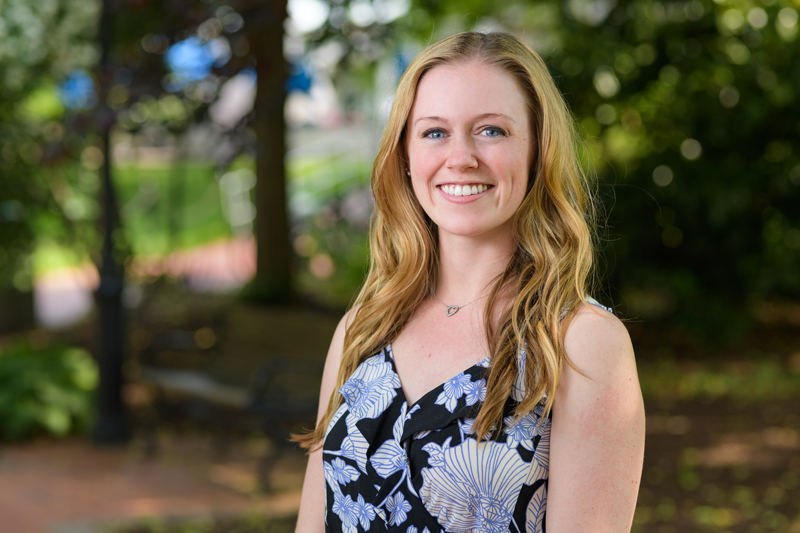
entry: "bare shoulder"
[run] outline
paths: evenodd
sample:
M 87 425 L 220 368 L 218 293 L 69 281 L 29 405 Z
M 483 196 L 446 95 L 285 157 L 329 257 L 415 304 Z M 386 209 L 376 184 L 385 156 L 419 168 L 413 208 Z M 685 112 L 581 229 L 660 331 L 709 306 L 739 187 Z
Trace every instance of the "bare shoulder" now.
M 323 532 L 325 528 L 324 519 L 324 511 L 326 503 L 325 484 L 323 470 L 321 442 L 319 446 L 310 453 L 302 493 L 296 528 L 295 532 Z M 351 323 L 357 312 L 358 308 L 354 307 L 343 316 L 336 328 L 327 355 L 322 380 L 320 393 L 317 423 L 320 424 L 326 414 L 332 394 L 335 389 L 342 360 L 346 330 Z
M 342 360 L 344 348 L 344 341 L 347 328 L 351 325 L 354 318 L 358 311 L 359 307 L 354 305 L 342 318 L 339 322 L 333 336 L 327 355 L 324 369 L 320 402 L 320 417 L 324 412 L 331 394 L 335 386 Z
M 326 364 L 326 372 L 329 366 L 333 367 L 338 371 L 343 352 L 344 340 L 347 328 L 351 325 L 354 318 L 358 311 L 358 306 L 355 306 L 348 311 L 344 315 L 340 320 L 334 333 L 328 353 Z
M 629 334 L 623 322 L 613 314 L 595 305 L 582 305 L 569 324 L 565 337 L 565 350 L 570 360 L 580 371 L 593 380 L 611 379 L 620 372 L 636 374 L 634 353 Z
M 562 532 L 614 532 L 629 531 L 635 507 L 644 452 L 644 410 L 631 341 L 624 324 L 612 314 L 593 305 L 583 305 L 568 324 L 565 339 L 565 350 L 573 366 L 565 363 L 553 405 L 547 519 L 547 529 Z
M 642 399 L 633 347 L 627 330 L 621 320 L 611 313 L 594 305 L 583 305 L 576 313 L 567 328 L 564 344 L 567 356 L 572 365 L 565 364 L 556 399 L 562 411 L 566 409 L 571 412 L 587 414 L 595 410 L 598 418 L 610 417 L 614 418 L 632 416 L 638 419 L 643 412 Z

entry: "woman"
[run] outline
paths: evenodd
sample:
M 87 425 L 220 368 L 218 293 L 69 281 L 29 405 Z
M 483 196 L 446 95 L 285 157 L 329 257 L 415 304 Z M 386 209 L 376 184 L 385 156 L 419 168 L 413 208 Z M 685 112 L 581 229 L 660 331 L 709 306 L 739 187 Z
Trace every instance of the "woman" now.
M 299 440 L 311 450 L 296 531 L 483 532 L 487 531 L 612 532 L 630 530 L 643 459 L 644 413 L 630 340 L 622 323 L 586 296 L 593 251 L 585 181 L 575 153 L 573 124 L 562 98 L 540 57 L 510 35 L 466 32 L 431 45 L 413 61 L 401 80 L 370 180 L 376 205 L 371 234 L 371 266 L 355 305 L 342 320 L 334 336 L 325 367 L 317 429 Z

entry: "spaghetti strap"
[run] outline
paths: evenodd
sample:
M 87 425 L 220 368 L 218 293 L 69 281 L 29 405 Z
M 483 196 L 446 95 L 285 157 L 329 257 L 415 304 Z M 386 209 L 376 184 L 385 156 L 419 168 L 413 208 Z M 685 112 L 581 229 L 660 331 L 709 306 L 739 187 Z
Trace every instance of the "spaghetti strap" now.
M 613 314 L 615 314 L 612 308 L 610 307 L 605 306 L 599 303 L 598 301 L 591 297 L 587 296 L 586 299 L 587 303 L 588 303 L 597 307 L 599 307 Z
M 598 307 L 607 311 L 613 314 L 615 314 L 611 307 L 607 307 L 601 304 L 596 300 L 590 296 L 586 296 L 586 302 L 591 305 Z M 567 309 L 563 311 L 561 315 L 559 316 L 559 320 L 562 320 L 566 316 L 570 309 L 571 308 L 567 308 Z

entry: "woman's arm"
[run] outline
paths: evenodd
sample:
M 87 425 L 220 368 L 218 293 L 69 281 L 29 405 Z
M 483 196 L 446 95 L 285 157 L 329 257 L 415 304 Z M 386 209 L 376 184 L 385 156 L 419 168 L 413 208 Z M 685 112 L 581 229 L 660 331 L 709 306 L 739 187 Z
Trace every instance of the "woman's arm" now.
M 296 529 L 297 533 L 307 533 L 324 532 L 325 526 L 324 522 L 325 502 L 326 496 L 322 462 L 322 452 L 321 447 L 309 455 L 306 473 L 302 491 L 301 501 Z M 326 412 L 331 394 L 335 386 L 342 356 L 345 331 L 346 325 L 354 311 L 350 310 L 340 321 L 335 332 L 328 352 L 323 374 L 319 401 L 318 422 Z
M 553 407 L 547 510 L 547 531 L 551 533 L 613 533 L 630 531 L 637 498 L 643 462 L 645 419 L 643 402 L 630 338 L 623 324 L 610 313 L 584 305 L 573 319 L 566 334 L 565 347 L 568 356 L 583 375 L 565 363 Z

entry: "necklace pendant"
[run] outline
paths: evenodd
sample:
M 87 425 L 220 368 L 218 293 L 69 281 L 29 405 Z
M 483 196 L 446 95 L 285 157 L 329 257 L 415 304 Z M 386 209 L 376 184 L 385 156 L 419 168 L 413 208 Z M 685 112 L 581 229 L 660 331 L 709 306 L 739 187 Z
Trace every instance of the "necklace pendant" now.
M 446 312 L 448 317 L 450 317 L 454 315 L 460 308 L 459 306 L 455 305 L 450 305 L 452 306 L 447 306 L 447 308 Z

